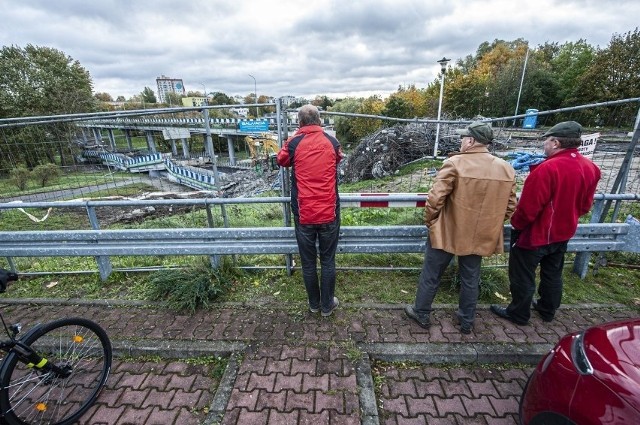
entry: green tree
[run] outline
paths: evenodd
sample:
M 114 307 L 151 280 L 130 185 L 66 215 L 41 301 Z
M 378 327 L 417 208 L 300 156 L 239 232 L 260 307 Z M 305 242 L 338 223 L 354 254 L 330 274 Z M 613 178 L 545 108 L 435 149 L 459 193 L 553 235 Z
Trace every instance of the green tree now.
M 105 92 L 101 93 L 97 93 L 93 96 L 98 100 L 104 102 L 109 102 L 113 101 L 113 99 L 111 95 L 108 93 Z
M 640 97 L 640 36 L 640 32 L 637 27 L 635 30 L 622 35 L 614 34 L 607 48 L 597 51 L 593 62 L 586 72 L 578 78 L 575 96 L 584 103 Z M 615 114 L 608 114 L 603 124 L 610 126 L 618 126 L 626 122 L 632 122 L 637 111 L 637 105 L 632 104 L 617 109 Z
M 33 177 L 41 186 L 41 187 L 45 187 L 47 183 L 59 177 L 61 173 L 59 167 L 51 163 L 38 165 L 34 168 L 31 173 Z
M 30 171 L 24 166 L 20 166 L 15 168 L 10 171 L 10 181 L 20 190 L 25 190 L 28 184 L 29 179 L 30 175 Z
M 140 95 L 142 99 L 145 103 L 157 103 L 157 100 L 154 92 L 151 88 L 147 87 L 145 87 L 141 93 L 140 94 Z
M 92 95 L 92 83 L 89 73 L 76 61 L 62 52 L 52 48 L 28 45 L 24 48 L 13 46 L 4 46 L 0 52 L 0 118 L 51 115 L 90 112 L 96 111 L 99 103 Z M 71 124 L 58 124 L 52 123 L 45 128 L 32 126 L 9 128 L 4 131 L 5 150 L 9 154 L 0 156 L 0 169 L 24 164 L 29 170 L 39 164 L 59 160 L 62 165 L 69 161 L 73 161 L 74 157 L 70 143 L 75 127 Z M 8 158 L 12 159 L 13 163 L 7 165 Z
M 354 130 L 354 118 L 343 116 L 334 116 L 334 125 L 338 139 L 342 142 L 343 146 L 348 149 L 350 145 L 356 144 L 358 140 Z M 332 112 L 353 113 L 358 113 L 364 100 L 361 98 L 348 97 L 335 103 L 331 109 Z
M 13 46 L 4 46 L 0 52 L 0 114 L 0 118 L 91 112 L 95 110 L 96 104 L 95 99 L 92 95 L 92 81 L 89 73 L 76 61 L 62 52 L 52 48 L 28 45 L 24 48 Z
M 173 92 L 168 92 L 166 95 L 167 101 L 169 105 L 176 106 L 182 106 L 182 100 L 183 96 L 181 94 Z

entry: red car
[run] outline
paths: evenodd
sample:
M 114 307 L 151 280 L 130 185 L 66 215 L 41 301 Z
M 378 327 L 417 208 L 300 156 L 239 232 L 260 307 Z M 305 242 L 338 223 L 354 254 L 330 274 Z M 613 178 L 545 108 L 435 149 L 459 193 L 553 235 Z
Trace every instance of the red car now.
M 564 336 L 548 354 L 543 357 L 527 382 L 520 401 L 520 422 L 524 425 L 541 425 L 640 424 L 640 318 L 607 323 L 589 328 L 583 332 L 577 332 Z

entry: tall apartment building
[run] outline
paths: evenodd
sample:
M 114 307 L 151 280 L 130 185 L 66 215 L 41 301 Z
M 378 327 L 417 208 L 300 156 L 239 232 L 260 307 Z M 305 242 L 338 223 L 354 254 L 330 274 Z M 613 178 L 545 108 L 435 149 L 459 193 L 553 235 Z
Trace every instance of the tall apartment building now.
M 160 76 L 162 77 L 157 77 L 156 80 L 158 92 L 158 101 L 161 103 L 167 103 L 167 94 L 172 92 L 184 96 L 186 92 L 185 91 L 183 81 L 182 79 L 178 79 L 170 78 L 164 75 Z

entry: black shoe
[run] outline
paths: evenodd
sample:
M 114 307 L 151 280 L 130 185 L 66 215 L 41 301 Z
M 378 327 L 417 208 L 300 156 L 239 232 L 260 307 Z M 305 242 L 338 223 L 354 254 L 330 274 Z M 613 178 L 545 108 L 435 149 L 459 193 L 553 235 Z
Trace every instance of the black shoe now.
M 517 319 L 513 317 L 507 312 L 506 308 L 495 305 L 491 305 L 490 307 L 490 311 L 496 315 L 513 323 L 520 326 L 528 325 L 528 321 L 525 321 Z
M 460 326 L 460 332 L 465 335 L 470 334 L 472 329 L 472 325 L 462 325 L 462 324 L 458 315 L 457 312 L 453 312 L 454 323 Z
M 430 321 L 429 317 L 423 318 L 419 317 L 412 305 L 411 307 L 410 305 L 405 307 L 405 313 L 408 317 L 416 322 L 420 326 L 425 329 L 430 327 Z
M 471 333 L 471 327 L 467 325 L 461 325 L 460 330 L 461 333 L 467 335 Z
M 552 314 L 550 317 L 549 313 L 540 309 L 539 308 L 537 301 L 533 300 L 532 303 L 532 307 L 539 315 L 543 321 L 544 322 L 548 322 L 546 323 L 553 321 L 554 316 Z

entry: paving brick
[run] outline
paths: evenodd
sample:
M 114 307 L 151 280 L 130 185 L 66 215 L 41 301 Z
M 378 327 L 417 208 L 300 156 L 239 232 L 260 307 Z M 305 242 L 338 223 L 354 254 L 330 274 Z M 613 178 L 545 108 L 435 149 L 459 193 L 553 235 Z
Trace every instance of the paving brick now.
M 151 388 L 148 394 L 146 399 L 143 401 L 142 406 L 143 408 L 149 406 L 158 406 L 165 409 L 175 395 L 177 390 L 163 391 L 159 391 L 155 388 Z
M 286 375 L 277 372 L 274 387 L 274 391 L 280 391 L 289 389 L 298 392 L 303 392 L 302 385 L 303 373 L 298 373 L 292 376 Z
M 343 391 L 331 391 L 327 393 L 320 391 L 315 391 L 315 407 L 314 412 L 320 412 L 324 410 L 335 410 L 340 413 L 345 413 L 344 404 L 344 396 Z
M 407 402 L 405 398 L 401 396 L 401 397 L 386 399 L 383 402 L 383 407 L 384 411 L 392 413 L 399 414 L 406 417 L 409 416 L 409 410 L 408 412 Z
M 299 420 L 298 425 L 313 425 L 330 424 L 330 418 L 329 411 L 325 411 L 316 413 L 309 412 L 304 410 L 298 412 L 299 414 Z
M 194 408 L 198 405 L 202 395 L 202 391 L 198 390 L 194 392 L 186 392 L 178 388 L 170 401 L 168 405 L 169 408 L 178 408 L 183 407 Z
M 120 406 L 116 408 L 112 408 L 102 405 L 103 406 L 98 406 L 94 413 L 90 417 L 90 421 L 87 423 L 96 424 L 113 424 L 117 423 L 119 418 L 124 412 L 126 408 L 125 406 Z M 86 419 L 88 415 L 85 415 L 85 419 Z
M 245 409 L 241 409 L 237 420 L 237 424 L 246 425 L 263 425 L 268 423 L 269 410 L 263 410 L 258 412 L 252 411 L 248 411 Z
M 458 422 L 453 414 L 450 414 L 443 417 L 432 416 L 430 415 L 425 415 L 425 417 L 427 424 L 432 425 L 456 425 L 459 423 Z
M 142 389 L 143 385 L 147 386 L 145 383 L 147 376 L 146 374 L 136 374 L 124 373 L 116 383 L 114 381 L 113 385 L 117 385 L 118 387 L 129 388 L 136 390 Z
M 496 388 L 491 380 L 479 382 L 467 382 L 467 385 L 473 397 L 478 397 L 481 395 L 492 395 L 496 394 Z
M 292 373 L 305 373 L 312 374 L 316 373 L 317 365 L 317 359 L 306 359 L 302 360 L 297 358 L 293 358 L 291 362 L 291 367 Z
M 148 407 L 144 409 L 133 408 L 127 406 L 117 422 L 120 425 L 134 425 L 145 424 L 147 423 L 147 419 L 150 415 L 153 409 L 152 407 Z
M 428 396 L 421 398 L 416 398 L 410 397 L 406 398 L 406 403 L 408 407 L 408 416 L 414 417 L 419 415 L 423 415 L 427 413 L 432 413 L 436 411 L 436 407 L 432 396 Z
M 234 389 L 231 394 L 228 404 L 230 406 L 240 408 L 245 408 L 252 411 L 255 409 L 258 399 L 261 390 L 255 390 L 247 392 L 239 391 Z
M 315 394 L 318 393 L 313 391 L 306 393 L 297 393 L 293 391 L 287 390 L 287 396 L 286 400 L 285 411 L 289 411 L 297 409 L 306 410 L 310 412 L 317 412 L 314 410 L 315 402 Z
M 274 409 L 280 412 L 284 412 L 285 410 L 287 393 L 286 391 L 274 392 L 268 392 L 260 390 L 257 401 L 256 405 L 255 410 Z
M 166 389 L 181 389 L 186 391 L 190 391 L 195 381 L 196 375 L 186 376 L 182 376 L 175 374 L 170 374 L 170 380 L 167 385 Z
M 276 375 L 275 373 L 267 375 L 260 375 L 255 373 L 251 373 L 247 385 L 247 390 L 250 391 L 256 389 L 263 389 L 267 391 L 274 391 Z
M 299 416 L 299 411 L 286 412 L 282 412 L 271 409 L 269 412 L 268 419 L 266 423 L 269 425 L 276 425 L 297 424 Z
M 443 379 L 436 379 L 428 381 L 424 381 L 415 379 L 413 380 L 416 390 L 416 397 L 434 396 L 438 396 L 444 399 L 445 395 L 442 383 Z
M 476 416 L 477 414 L 486 413 L 493 416 L 496 414 L 487 396 L 482 396 L 478 398 L 473 398 L 461 397 L 461 399 L 465 408 L 467 415 L 472 416 Z
M 125 392 L 125 388 L 121 387 L 117 388 L 113 388 L 110 386 L 102 390 L 99 396 L 100 402 L 110 407 L 115 407 L 118 401 L 121 397 L 124 392 Z
M 518 412 L 519 404 L 519 398 L 513 396 L 505 398 L 498 398 L 493 396 L 489 396 L 488 399 L 495 411 L 497 417 L 503 417 L 506 415 L 516 413 Z
M 399 415 L 400 416 L 396 416 L 396 421 L 397 425 L 427 425 L 426 419 L 423 415 L 412 417 L 407 418 Z
M 462 395 L 471 397 L 471 392 L 467 384 L 466 380 L 459 380 L 461 381 L 448 382 L 442 386 L 445 393 L 445 397 L 449 398 L 458 395 Z
M 449 414 L 456 414 L 456 413 L 464 415 L 467 414 L 461 399 L 459 396 L 455 396 L 451 398 L 446 398 L 434 397 L 434 400 L 439 417 L 443 417 Z
M 318 376 L 303 374 L 302 377 L 302 392 L 307 392 L 313 390 L 328 391 L 329 387 L 329 375 L 322 375 Z
M 276 373 L 280 372 L 286 375 L 291 374 L 291 359 L 278 360 L 270 358 L 268 358 L 265 368 L 265 373 Z
M 118 404 L 131 406 L 135 408 L 138 408 L 142 407 L 142 404 L 147 397 L 149 393 L 150 389 L 146 388 L 145 389 L 139 390 L 126 389 L 121 395 L 120 399 L 118 400 Z
M 149 373 L 143 383 L 143 386 L 156 389 L 160 391 L 166 390 L 170 381 L 171 381 L 172 375 L 160 375 Z

